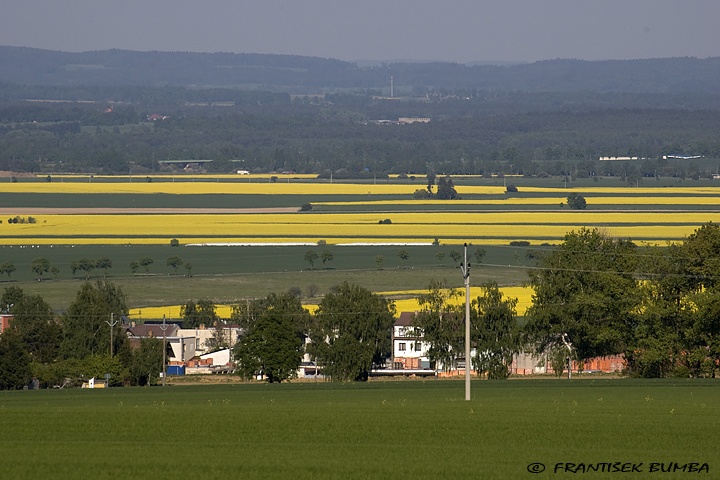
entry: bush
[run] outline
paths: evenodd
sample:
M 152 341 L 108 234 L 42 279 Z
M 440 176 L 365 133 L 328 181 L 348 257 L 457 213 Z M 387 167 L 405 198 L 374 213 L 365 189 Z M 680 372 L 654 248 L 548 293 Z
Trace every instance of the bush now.
M 173 247 L 178 247 L 180 244 L 179 240 L 176 238 L 174 238 L 170 240 L 170 246 Z
M 515 240 L 517 241 L 512 241 L 509 243 L 511 247 L 512 246 L 529 246 L 531 242 L 522 240 Z
M 427 190 L 425 189 L 416 189 L 414 193 L 413 198 L 418 199 L 425 199 L 432 198 L 433 194 Z
M 510 193 L 514 193 L 518 192 L 518 190 L 516 186 L 514 185 L 507 185 L 506 190 L 506 192 Z
M 301 211 L 310 211 L 312 210 L 312 206 L 311 203 L 305 203 L 301 205 Z
M 585 209 L 587 204 L 585 198 L 574 192 L 567 196 L 567 203 L 569 208 L 579 210 Z
M 381 220 L 377 223 L 382 224 L 392 224 L 392 223 L 391 219 L 383 219 L 385 220 Z

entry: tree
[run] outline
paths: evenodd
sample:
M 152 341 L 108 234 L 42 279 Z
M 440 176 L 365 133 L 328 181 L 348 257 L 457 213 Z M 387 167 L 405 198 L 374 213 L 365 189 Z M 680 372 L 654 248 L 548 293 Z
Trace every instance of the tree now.
M 7 274 L 8 278 L 10 278 L 11 274 L 15 272 L 16 268 L 13 263 L 9 262 L 6 262 L 1 265 L 0 266 L 0 274 Z
M 571 344 L 578 360 L 624 352 L 630 339 L 631 331 L 640 297 L 639 284 L 634 274 L 638 258 L 635 244 L 628 240 L 614 239 L 603 235 L 596 229 L 583 229 L 566 234 L 564 241 L 559 247 L 540 258 L 539 268 L 531 272 L 531 284 L 535 292 L 532 306 L 527 310 L 525 331 L 528 341 L 536 346 L 539 353 L 555 345 L 563 345 L 563 338 Z
M 436 180 L 436 175 L 433 171 L 429 171 L 427 174 L 427 189 L 428 193 L 433 194 L 432 190 Z
M 209 299 L 205 298 L 195 302 L 191 300 L 181 307 L 181 315 L 183 318 L 183 328 L 197 328 L 201 325 L 212 326 L 219 321 L 219 317 L 216 312 L 215 304 Z
M 16 332 L 24 350 L 29 354 L 32 361 L 43 363 L 53 362 L 58 358 L 63 331 L 53 312 L 52 308 L 38 295 L 26 295 L 22 294 L 19 298 L 15 298 L 10 309 L 13 317 L 9 328 Z
M 25 294 L 22 288 L 15 286 L 10 287 L 6 287 L 2 296 L 0 300 L 0 308 L 3 312 L 10 313 L 13 306 L 21 301 Z
M 409 257 L 409 253 L 407 250 L 403 249 L 399 251 L 398 252 L 397 254 L 401 261 L 401 264 L 404 265 L 406 261 L 407 261 Z
M 700 290 L 710 288 L 717 288 L 720 284 L 718 273 L 720 269 L 720 225 L 710 222 L 695 231 L 683 242 L 681 255 L 685 256 L 685 266 L 690 283 L 685 287 L 689 290 Z
M 132 274 L 134 275 L 136 274 L 140 267 L 140 263 L 137 261 L 133 261 L 129 264 Z
M 88 282 L 83 284 L 63 317 L 64 334 L 61 346 L 61 357 L 66 358 L 77 358 L 82 359 L 94 354 L 101 354 L 120 351 L 127 339 L 122 333 L 120 318 L 128 313 L 125 295 L 121 288 L 112 283 L 99 279 L 95 284 Z M 112 317 L 117 321 L 113 327 L 109 325 Z M 113 342 L 112 349 L 110 345 L 111 327 Z
M 107 257 L 101 257 L 101 258 L 97 260 L 95 267 L 98 269 L 102 269 L 104 273 L 103 274 L 104 277 L 107 277 L 107 273 L 108 269 L 112 268 L 112 260 Z
M 482 294 L 472 301 L 470 316 L 471 320 L 471 337 L 476 347 L 476 353 L 473 362 L 479 375 L 486 374 L 489 379 L 506 379 L 510 373 L 509 367 L 512 362 L 513 355 L 519 351 L 520 342 L 518 325 L 516 319 L 517 298 L 513 299 L 504 299 L 496 282 L 490 282 L 482 287 Z
M 444 258 L 445 254 L 443 251 L 438 251 L 437 253 L 436 251 L 435 257 L 437 260 L 441 262 Z
M 568 208 L 576 210 L 582 210 L 586 209 L 587 204 L 585 198 L 575 192 L 573 192 L 568 195 L 567 200 Z
M 31 269 L 38 277 L 38 281 L 41 281 L 43 274 L 49 272 L 50 268 L 50 263 L 48 259 L 44 257 L 40 257 L 33 260 L 31 264 Z
M 318 295 L 319 291 L 319 287 L 315 284 L 309 284 L 306 289 L 306 292 L 307 296 L 312 298 Z
M 170 246 L 173 247 L 178 247 L 180 244 L 179 240 L 176 238 L 174 238 L 170 240 Z
M 457 198 L 457 192 L 449 175 L 448 176 L 439 178 L 437 184 L 437 192 L 435 197 L 439 199 L 449 200 Z
M 485 255 L 486 255 L 486 251 L 484 249 L 480 248 L 476 248 L 473 254 L 475 258 L 476 263 L 480 264 L 483 260 Z
M 31 381 L 30 355 L 25 350 L 19 335 L 11 330 L 3 332 L 0 336 L 0 390 L 12 390 L 21 389 Z
M 178 256 L 172 256 L 167 259 L 166 264 L 167 266 L 171 266 L 174 270 L 175 273 L 177 273 L 178 268 L 183 265 L 183 260 Z
M 449 256 L 450 256 L 454 263 L 458 263 L 463 257 L 463 253 L 462 255 L 459 251 L 453 249 L 449 252 Z
M 299 297 L 287 293 L 278 295 L 272 293 L 264 299 L 254 301 L 251 309 L 252 315 L 245 323 L 245 333 L 234 349 L 234 355 L 238 363 L 240 374 L 247 379 L 262 375 L 271 383 L 284 381 L 295 375 L 302 359 L 305 333 L 309 322 L 309 313 L 302 307 Z
M 144 269 L 147 274 L 149 271 L 149 267 L 155 262 L 152 258 L 148 256 L 143 256 L 145 257 L 140 258 L 138 262 Z
M 642 301 L 633 330 L 633 343 L 627 348 L 626 357 L 629 373 L 634 376 L 651 377 L 661 377 L 672 375 L 687 377 L 714 376 L 718 358 L 718 340 L 720 293 L 715 267 L 720 263 L 720 230 L 715 224 L 709 223 L 699 228 L 681 244 L 672 244 L 664 248 L 656 247 L 646 248 L 642 257 L 640 271 L 644 273 L 640 287 Z
M 359 286 L 345 283 L 333 287 L 320 303 L 316 312 L 315 320 L 310 333 L 312 342 L 308 349 L 324 364 L 324 372 L 334 381 L 357 380 L 367 379 L 369 372 L 373 365 L 382 365 L 391 352 L 390 334 L 394 322 L 395 308 L 392 302 Z
M 384 261 L 384 256 L 382 255 L 377 255 L 375 258 L 375 262 L 378 270 L 382 270 L 382 265 Z
M 74 274 L 76 270 L 80 270 L 85 272 L 85 280 L 89 279 L 90 272 L 95 269 L 96 263 L 95 259 L 87 258 L 83 258 L 70 264 Z
M 332 261 L 334 259 L 334 255 L 331 250 L 326 249 L 321 252 L 320 257 L 324 266 L 326 262 Z
M 416 336 L 421 337 L 429 343 L 428 356 L 431 362 L 447 371 L 455 368 L 459 357 L 464 356 L 464 313 L 458 305 L 458 300 L 461 294 L 457 290 L 449 288 L 438 280 L 432 280 L 428 288 L 428 293 L 420 295 L 417 300 L 420 307 L 413 320 L 413 327 L 416 331 Z
M 155 338 L 142 338 L 138 349 L 133 352 L 131 370 L 131 380 L 134 385 L 147 386 L 157 382 L 160 373 L 163 369 L 162 361 L 163 357 L 163 344 L 161 339 Z
M 222 320 L 218 320 L 214 325 L 213 333 L 211 337 L 206 341 L 205 345 L 207 349 L 211 352 L 221 350 L 226 348 L 230 348 L 230 334 L 226 335 L 226 324 Z
M 184 264 L 184 266 L 187 272 L 187 276 L 190 277 L 192 277 L 192 264 L 189 262 L 188 262 Z
M 314 263 L 319 257 L 318 253 L 313 250 L 308 250 L 305 254 L 304 259 L 310 264 L 311 270 L 313 269 L 314 265 Z

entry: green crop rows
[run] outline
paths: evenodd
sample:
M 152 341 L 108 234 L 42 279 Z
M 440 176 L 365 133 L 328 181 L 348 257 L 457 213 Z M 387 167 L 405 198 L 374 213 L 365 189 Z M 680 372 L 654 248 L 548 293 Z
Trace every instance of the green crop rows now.
M 632 463 L 643 472 L 630 478 L 647 478 L 651 463 L 706 464 L 710 472 L 702 478 L 715 478 L 719 467 L 716 450 L 720 423 L 720 387 L 715 380 L 671 380 L 659 381 L 579 379 L 573 381 L 548 379 L 498 382 L 474 381 L 472 402 L 463 401 L 463 382 L 438 380 L 349 384 L 299 383 L 284 385 L 251 384 L 229 385 L 28 392 L 0 392 L 3 463 L 4 478 L 95 479 L 99 478 L 170 479 L 181 473 L 186 478 L 324 478 L 360 479 L 377 478 L 410 479 L 462 478 L 497 479 L 576 477 L 567 473 L 554 474 L 556 463 Z M 528 474 L 528 465 L 542 463 L 546 469 L 541 475 Z M 688 472 L 660 473 L 657 478 L 687 478 Z M 585 473 L 582 478 L 616 478 L 605 473 Z

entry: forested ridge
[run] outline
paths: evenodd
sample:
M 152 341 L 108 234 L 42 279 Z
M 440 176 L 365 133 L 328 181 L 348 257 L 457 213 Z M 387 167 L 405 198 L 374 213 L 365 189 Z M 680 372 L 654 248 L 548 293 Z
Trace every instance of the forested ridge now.
M 158 160 L 214 160 L 203 168 L 213 172 L 233 172 L 237 167 L 264 174 L 278 170 L 352 177 L 371 177 L 393 173 L 424 174 L 431 172 L 446 174 L 602 175 L 703 177 L 715 172 L 717 166 L 662 161 L 664 155 L 684 154 L 720 158 L 718 89 L 720 60 L 685 58 L 596 62 L 557 60 L 510 66 L 471 66 L 445 63 L 397 64 L 363 67 L 338 60 L 276 55 L 109 51 L 69 53 L 0 46 L 0 170 L 23 172 L 155 173 L 165 168 Z M 596 161 L 602 156 L 634 156 L 649 159 L 644 165 L 603 165 Z M 397 124 L 402 117 L 430 119 L 427 123 Z M 395 80 L 394 98 L 389 98 L 389 76 Z

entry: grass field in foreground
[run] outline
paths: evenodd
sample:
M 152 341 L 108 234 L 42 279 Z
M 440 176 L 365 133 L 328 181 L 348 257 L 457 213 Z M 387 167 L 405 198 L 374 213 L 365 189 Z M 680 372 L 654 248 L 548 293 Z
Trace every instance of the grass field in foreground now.
M 720 438 L 720 383 L 714 380 L 675 380 L 655 381 L 590 379 L 564 380 L 545 379 L 496 382 L 473 381 L 473 401 L 465 402 L 463 382 L 442 380 L 379 382 L 356 384 L 299 383 L 283 385 L 256 384 L 19 392 L 0 392 L 0 427 L 2 431 L 3 473 L 6 478 L 96 479 L 101 478 L 176 479 L 180 471 L 186 478 L 411 479 L 466 478 L 484 479 L 575 478 L 575 473 L 553 473 L 555 463 L 628 462 L 638 465 L 643 474 L 618 474 L 619 478 L 656 478 L 649 473 L 650 463 L 708 463 L 709 473 L 702 478 L 718 478 L 717 442 Z M 547 470 L 540 474 L 527 473 L 529 464 L 543 463 Z M 657 478 L 687 478 L 688 473 L 658 473 Z M 585 473 L 581 478 L 616 478 L 606 473 Z

